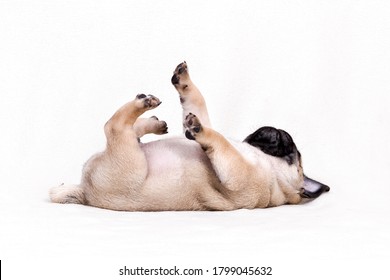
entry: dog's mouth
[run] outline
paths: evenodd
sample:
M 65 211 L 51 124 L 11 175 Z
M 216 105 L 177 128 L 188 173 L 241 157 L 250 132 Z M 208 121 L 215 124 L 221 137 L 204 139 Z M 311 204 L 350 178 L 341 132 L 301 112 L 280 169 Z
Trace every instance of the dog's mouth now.
M 306 198 L 313 199 L 319 197 L 322 193 L 330 191 L 330 187 L 324 184 L 310 178 L 304 175 L 304 185 L 300 193 L 301 197 Z

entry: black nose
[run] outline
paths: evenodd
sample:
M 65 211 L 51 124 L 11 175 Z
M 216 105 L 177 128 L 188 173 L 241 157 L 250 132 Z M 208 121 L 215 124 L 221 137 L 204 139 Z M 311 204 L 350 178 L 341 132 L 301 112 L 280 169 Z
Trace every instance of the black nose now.
M 302 198 L 308 198 L 313 199 L 319 197 L 322 193 L 330 191 L 330 187 L 317 181 L 310 178 L 304 175 L 304 186 L 300 194 Z

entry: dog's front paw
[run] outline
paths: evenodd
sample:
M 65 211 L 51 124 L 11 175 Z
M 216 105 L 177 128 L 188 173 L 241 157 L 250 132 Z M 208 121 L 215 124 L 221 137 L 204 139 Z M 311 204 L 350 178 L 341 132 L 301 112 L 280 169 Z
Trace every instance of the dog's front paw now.
M 190 113 L 186 116 L 184 123 L 184 127 L 186 128 L 185 135 L 188 139 L 192 140 L 196 140 L 197 135 L 199 135 L 202 131 L 203 129 L 201 124 L 198 118 L 194 114 Z
M 138 94 L 136 97 L 135 101 L 138 108 L 148 110 L 153 109 L 159 106 L 162 102 L 156 97 L 152 95 Z
M 180 85 L 185 88 L 187 87 L 187 85 L 186 83 L 189 77 L 187 63 L 184 61 L 177 66 L 171 79 L 172 84 L 176 86 L 178 86 Z

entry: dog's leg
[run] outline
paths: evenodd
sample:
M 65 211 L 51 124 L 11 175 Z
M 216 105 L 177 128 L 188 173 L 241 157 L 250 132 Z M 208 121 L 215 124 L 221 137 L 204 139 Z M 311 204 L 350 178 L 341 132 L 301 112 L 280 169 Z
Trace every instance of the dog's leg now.
M 153 133 L 154 134 L 160 135 L 168 133 L 168 129 L 167 124 L 165 121 L 160 121 L 157 117 L 153 116 L 154 117 L 146 118 L 138 118 L 134 124 L 133 126 L 137 136 L 139 138 L 147 134 Z
M 187 63 L 183 62 L 178 65 L 175 70 L 171 80 L 172 84 L 174 85 L 180 96 L 180 100 L 183 110 L 183 123 L 186 116 L 191 112 L 197 115 L 203 125 L 207 127 L 212 127 L 211 126 L 205 101 L 202 95 L 198 89 L 192 81 L 189 75 Z
M 136 121 L 145 111 L 153 109 L 160 105 L 160 100 L 152 95 L 139 94 L 133 101 L 129 102 L 120 108 L 110 119 L 105 125 L 104 129 L 107 140 L 107 146 L 102 155 L 90 160 L 84 167 L 82 184 L 85 184 L 85 193 L 86 199 L 91 205 L 106 208 L 118 210 L 127 210 L 132 209 L 133 205 L 129 202 L 135 199 L 146 178 L 148 171 L 148 166 L 146 157 L 138 141 L 137 133 L 134 127 Z
M 147 174 L 147 161 L 145 155 L 138 142 L 137 132 L 134 125 L 138 117 L 146 111 L 155 108 L 161 103 L 158 98 L 150 95 L 140 94 L 132 101 L 121 107 L 110 119 L 104 126 L 107 142 L 106 150 L 90 158 L 84 166 L 82 180 L 80 186 L 59 186 L 51 189 L 50 196 L 52 202 L 63 203 L 80 203 L 109 209 L 122 210 L 130 209 L 131 207 L 125 197 L 133 197 L 133 195 L 143 183 Z
M 136 132 L 133 128 L 133 126 L 140 115 L 141 115 L 146 111 L 155 108 L 160 105 L 159 99 L 151 95 L 139 94 L 133 101 L 129 102 L 121 107 L 110 119 L 105 125 L 104 129 L 107 140 L 109 146 L 112 141 L 118 140 L 118 135 L 128 134 L 132 134 L 136 135 Z M 124 138 L 120 137 L 120 140 L 124 140 Z
M 107 147 L 105 152 L 112 162 L 114 162 L 116 166 L 115 173 L 122 167 L 125 175 L 130 170 L 135 177 L 140 177 L 134 181 L 139 182 L 144 180 L 141 178 L 145 177 L 147 172 L 147 163 L 144 153 L 139 145 L 137 131 L 134 126 L 138 117 L 146 111 L 157 107 L 161 103 L 159 99 L 151 95 L 139 94 L 133 101 L 129 102 L 120 108 L 110 119 L 105 125 L 104 129 L 107 140 Z M 139 130 L 138 133 L 142 133 Z
M 219 133 L 210 128 L 203 126 L 198 118 L 190 112 L 185 119 L 184 125 L 186 130 L 184 135 L 189 139 L 194 140 L 198 142 L 209 158 L 218 177 L 224 187 L 230 191 L 237 192 L 244 191 L 240 195 L 243 200 L 254 194 L 258 195 L 256 203 L 253 207 L 267 207 L 270 199 L 270 191 L 268 186 L 262 182 L 266 181 L 258 171 L 256 166 L 245 159 L 227 139 Z

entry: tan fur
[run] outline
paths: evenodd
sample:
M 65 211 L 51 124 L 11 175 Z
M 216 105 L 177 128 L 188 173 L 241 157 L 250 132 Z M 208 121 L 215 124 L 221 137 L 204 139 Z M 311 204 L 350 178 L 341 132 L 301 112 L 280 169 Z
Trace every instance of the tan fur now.
M 243 208 L 251 209 L 282 205 L 287 203 L 296 204 L 302 201 L 299 192 L 303 185 L 303 173 L 300 161 L 290 165 L 282 159 L 270 156 L 249 144 L 230 140 L 211 128 L 204 98 L 189 77 L 187 65 L 183 63 L 174 71 L 177 79 L 175 86 L 180 95 L 183 109 L 183 128 L 195 141 L 180 137 L 156 141 L 143 144 L 139 142 L 139 138 L 148 133 L 162 134 L 167 132 L 166 124 L 154 117 L 147 119 L 139 118 L 145 111 L 157 107 L 160 103 L 157 97 L 139 95 L 132 101 L 121 107 L 106 124 L 104 128 L 107 140 L 107 145 L 104 151 L 91 157 L 84 166 L 81 183 L 77 186 L 61 186 L 52 188 L 50 192 L 51 201 L 59 203 L 77 203 L 115 210 L 138 211 L 189 210 L 231 210 Z

